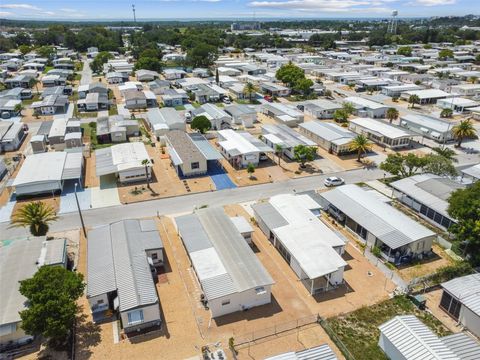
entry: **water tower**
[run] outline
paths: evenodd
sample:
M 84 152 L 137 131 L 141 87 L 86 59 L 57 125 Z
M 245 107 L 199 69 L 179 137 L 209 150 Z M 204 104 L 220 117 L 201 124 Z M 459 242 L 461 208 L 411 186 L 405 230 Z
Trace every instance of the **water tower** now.
M 387 32 L 394 34 L 398 33 L 397 32 L 398 19 L 397 21 L 398 12 L 397 10 L 393 10 L 392 13 L 389 23 L 388 27 Z

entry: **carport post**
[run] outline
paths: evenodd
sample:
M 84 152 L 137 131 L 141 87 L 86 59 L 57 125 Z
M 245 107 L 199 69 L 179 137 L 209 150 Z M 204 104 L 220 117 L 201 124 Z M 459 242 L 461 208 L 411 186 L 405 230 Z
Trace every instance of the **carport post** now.
M 83 218 L 81 211 L 77 194 L 77 188 L 78 184 L 76 182 L 74 185 L 74 191 L 77 207 L 81 223 L 83 232 L 85 237 L 86 239 L 87 237 L 86 231 Z

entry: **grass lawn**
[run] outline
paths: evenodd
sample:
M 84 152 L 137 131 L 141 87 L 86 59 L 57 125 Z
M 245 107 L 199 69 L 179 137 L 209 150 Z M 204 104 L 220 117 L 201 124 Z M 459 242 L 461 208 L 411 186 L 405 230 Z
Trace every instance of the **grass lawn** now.
M 223 102 L 219 102 L 215 104 L 217 107 L 222 108 L 225 106 Z
M 451 333 L 441 322 L 428 312 L 419 310 L 409 299 L 404 296 L 398 296 L 370 307 L 365 307 L 350 313 L 326 320 L 328 325 L 334 333 L 343 343 L 356 360 L 386 360 L 387 358 L 378 345 L 378 341 L 380 333 L 377 327 L 397 315 L 411 314 L 415 315 L 436 334 L 440 336 L 445 336 Z
M 52 66 L 46 66 L 43 72 L 45 74 L 49 71 L 55 68 Z
M 81 80 L 81 74 L 80 73 L 76 73 L 74 77 L 74 80 L 79 81 Z
M 175 106 L 175 110 L 180 111 L 181 110 L 185 110 L 185 106 L 181 105 L 177 106 Z
M 109 116 L 116 115 L 118 115 L 118 112 L 117 105 L 113 104 L 110 107 L 108 113 L 109 111 Z
M 23 103 L 23 105 L 28 106 L 32 104 L 33 102 L 41 100 L 40 99 L 40 95 L 35 93 L 32 98 L 33 99 L 26 99 L 22 101 Z
M 198 108 L 202 105 L 200 103 L 196 102 L 192 102 L 191 104 L 194 108 Z

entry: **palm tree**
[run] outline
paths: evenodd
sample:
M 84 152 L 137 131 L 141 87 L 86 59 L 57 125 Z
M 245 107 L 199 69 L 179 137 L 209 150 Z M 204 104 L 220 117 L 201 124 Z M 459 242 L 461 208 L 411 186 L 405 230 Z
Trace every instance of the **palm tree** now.
M 455 158 L 456 154 L 455 151 L 447 147 L 435 147 L 431 149 L 437 154 L 453 162 L 457 162 L 459 161 Z
M 278 165 L 280 166 L 281 159 L 281 155 L 283 151 L 283 149 L 281 145 L 277 144 L 275 146 L 275 154 L 277 155 L 278 159 Z
M 392 121 L 398 119 L 399 115 L 399 111 L 395 108 L 392 107 L 387 110 L 386 116 L 389 120 L 390 123 L 394 122 Z
M 152 162 L 148 159 L 143 159 L 141 163 L 145 168 L 145 172 L 147 184 L 148 189 L 152 190 L 151 189 L 150 184 L 150 179 L 149 175 L 148 168 L 151 163 Z
M 452 132 L 454 137 L 457 141 L 457 143 L 456 147 L 461 147 L 462 142 L 465 138 L 474 137 L 476 134 L 476 129 L 475 129 L 471 120 L 463 120 L 458 124 L 456 125 L 452 128 Z
M 39 80 L 35 78 L 31 78 L 29 81 L 29 85 L 31 88 L 35 87 L 37 94 L 38 96 L 39 92 L 38 87 Z
M 21 111 L 22 112 L 24 108 L 22 104 L 20 103 L 18 104 L 16 104 L 14 108 L 14 110 L 17 114 L 21 115 Z
M 408 103 L 412 105 L 411 106 L 413 109 L 415 105 L 416 104 L 420 103 L 420 99 L 418 95 L 414 94 L 415 95 L 410 95 L 408 99 Z
M 347 114 L 347 118 L 350 114 L 351 116 L 355 111 L 356 110 L 353 104 L 349 102 L 344 102 L 342 106 L 342 110 Z
M 58 219 L 56 214 L 54 208 L 41 201 L 34 202 L 31 202 L 24 205 L 12 216 L 11 225 L 13 227 L 29 227 L 30 231 L 33 236 L 43 236 L 48 232 L 50 223 Z
M 245 94 L 249 97 L 250 104 L 252 101 L 252 95 L 256 93 L 257 89 L 255 85 L 253 83 L 247 82 L 244 87 L 243 92 Z
M 357 135 L 352 141 L 351 145 L 350 146 L 351 151 L 353 151 L 357 152 L 357 160 L 359 163 L 362 155 L 362 154 L 366 153 L 370 151 L 372 147 L 372 144 L 368 138 L 364 135 Z

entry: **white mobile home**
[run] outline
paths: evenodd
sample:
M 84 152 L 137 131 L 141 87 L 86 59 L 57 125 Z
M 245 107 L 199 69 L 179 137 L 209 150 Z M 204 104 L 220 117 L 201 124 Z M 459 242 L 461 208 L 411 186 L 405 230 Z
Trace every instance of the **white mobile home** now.
M 147 115 L 147 120 L 149 124 L 151 130 L 157 138 L 159 138 L 169 131 L 174 130 L 178 130 L 185 131 L 186 129 L 185 119 L 173 108 L 167 108 L 152 108 L 148 110 Z
M 138 220 L 124 220 L 94 228 L 88 232 L 87 261 L 87 296 L 94 322 L 101 321 L 109 311 L 117 311 L 123 328 L 126 333 L 159 326 L 161 322 L 160 304 L 153 276 L 157 274 L 156 268 L 163 265 L 163 245 L 154 220 Z
M 69 153 L 65 152 L 46 152 L 27 156 L 14 180 L 12 185 L 15 189 L 17 197 L 27 196 L 31 196 L 39 194 L 51 194 L 63 190 L 65 181 L 77 182 L 81 187 L 84 160 L 82 153 L 74 152 Z
M 346 243 L 318 218 L 321 206 L 308 195 L 301 195 L 283 194 L 274 196 L 267 202 L 256 203 L 253 207 L 255 217 L 260 228 L 285 259 L 309 292 L 312 295 L 335 288 L 342 284 L 344 269 L 347 264 L 342 257 Z
M 278 123 L 287 125 L 291 127 L 295 127 L 296 126 L 304 121 L 304 116 L 303 112 L 291 106 L 286 105 L 281 103 L 268 103 L 262 105 L 262 113 L 272 118 L 278 122 Z
M 357 234 L 359 238 L 365 241 L 367 246 L 372 247 L 376 246 L 380 249 L 382 257 L 389 261 L 397 264 L 409 261 L 430 253 L 436 234 L 426 228 L 383 201 L 375 194 L 365 190 L 356 185 L 350 184 L 320 194 L 325 209 L 348 229 Z
M 399 127 L 394 126 L 381 121 L 370 118 L 356 118 L 351 120 L 350 119 L 349 129 L 358 134 L 362 134 L 382 146 L 393 148 L 409 147 L 411 141 L 415 135 Z
M 198 210 L 191 214 L 174 218 L 180 236 L 187 251 L 197 278 L 199 281 L 213 318 L 271 303 L 271 287 L 274 282 L 234 224 L 221 207 L 216 207 Z
M 452 192 L 466 187 L 465 183 L 461 183 L 450 179 L 431 174 L 419 174 L 393 182 L 389 185 L 394 189 L 394 196 L 400 201 L 405 204 L 430 222 L 444 229 L 447 229 L 456 222 L 447 212 L 448 204 L 448 199 Z
M 444 91 L 437 89 L 426 89 L 422 90 L 413 90 L 404 92 L 401 94 L 401 98 L 408 102 L 410 96 L 414 95 L 418 96 L 420 105 L 427 104 L 432 104 L 436 103 L 439 99 L 443 99 L 451 97 L 452 95 Z
M 360 117 L 380 118 L 384 118 L 388 109 L 386 105 L 381 104 L 377 102 L 360 97 L 352 96 L 354 97 L 348 97 L 343 100 L 343 103 L 350 103 L 354 106 L 355 110 L 355 114 Z
M 413 132 L 424 137 L 431 139 L 440 143 L 447 141 L 453 140 L 453 135 L 451 130 L 455 124 L 428 116 L 417 114 L 407 114 L 400 117 L 400 126 Z
M 309 114 L 319 119 L 332 119 L 335 112 L 343 107 L 341 105 L 331 101 L 327 100 L 319 99 L 321 100 L 311 100 L 306 102 L 304 106 L 305 113 Z
M 67 254 L 66 239 L 55 239 L 46 241 L 46 236 L 41 237 L 19 238 L 5 243 L 0 249 L 0 281 L 2 292 L 2 301 L 0 301 L 0 352 L 7 346 L 18 345 L 24 345 L 34 339 L 32 336 L 26 334 L 21 327 L 21 318 L 19 312 L 25 309 L 27 305 L 27 300 L 19 291 L 20 281 L 30 278 L 34 275 L 41 266 L 61 266 L 66 267 L 68 259 Z
M 309 147 L 316 147 L 316 143 L 307 138 L 286 125 L 275 125 L 267 124 L 262 126 L 262 140 L 276 152 L 276 147 L 279 146 L 282 148 L 282 153 L 290 159 L 295 159 L 295 152 L 294 148 L 299 145 L 303 145 Z
M 143 160 L 150 160 L 150 158 L 144 144 L 140 142 L 134 142 L 130 143 L 125 143 L 114 145 L 110 147 L 96 150 L 95 152 L 96 162 L 96 176 L 115 174 L 118 179 L 121 183 L 128 183 L 132 182 L 145 181 L 148 173 L 149 179 L 152 175 L 151 160 L 146 167 L 142 163 Z
M 317 145 L 330 152 L 337 155 L 344 155 L 352 152 L 351 147 L 352 141 L 355 136 L 355 134 L 347 129 L 332 123 L 325 123 L 318 121 L 311 121 L 299 125 L 299 132 L 316 143 Z
M 232 165 L 236 167 L 247 167 L 249 163 L 250 163 L 256 166 L 260 162 L 260 153 L 268 153 L 273 151 L 269 146 L 265 144 L 260 140 L 256 138 L 248 132 L 237 132 L 230 129 L 218 131 L 218 145 L 220 146 L 221 152 Z
M 440 307 L 447 312 L 450 316 L 461 324 L 478 337 L 480 337 L 480 274 L 477 273 L 465 276 L 454 279 L 441 284 L 443 291 L 442 297 L 440 303 Z

